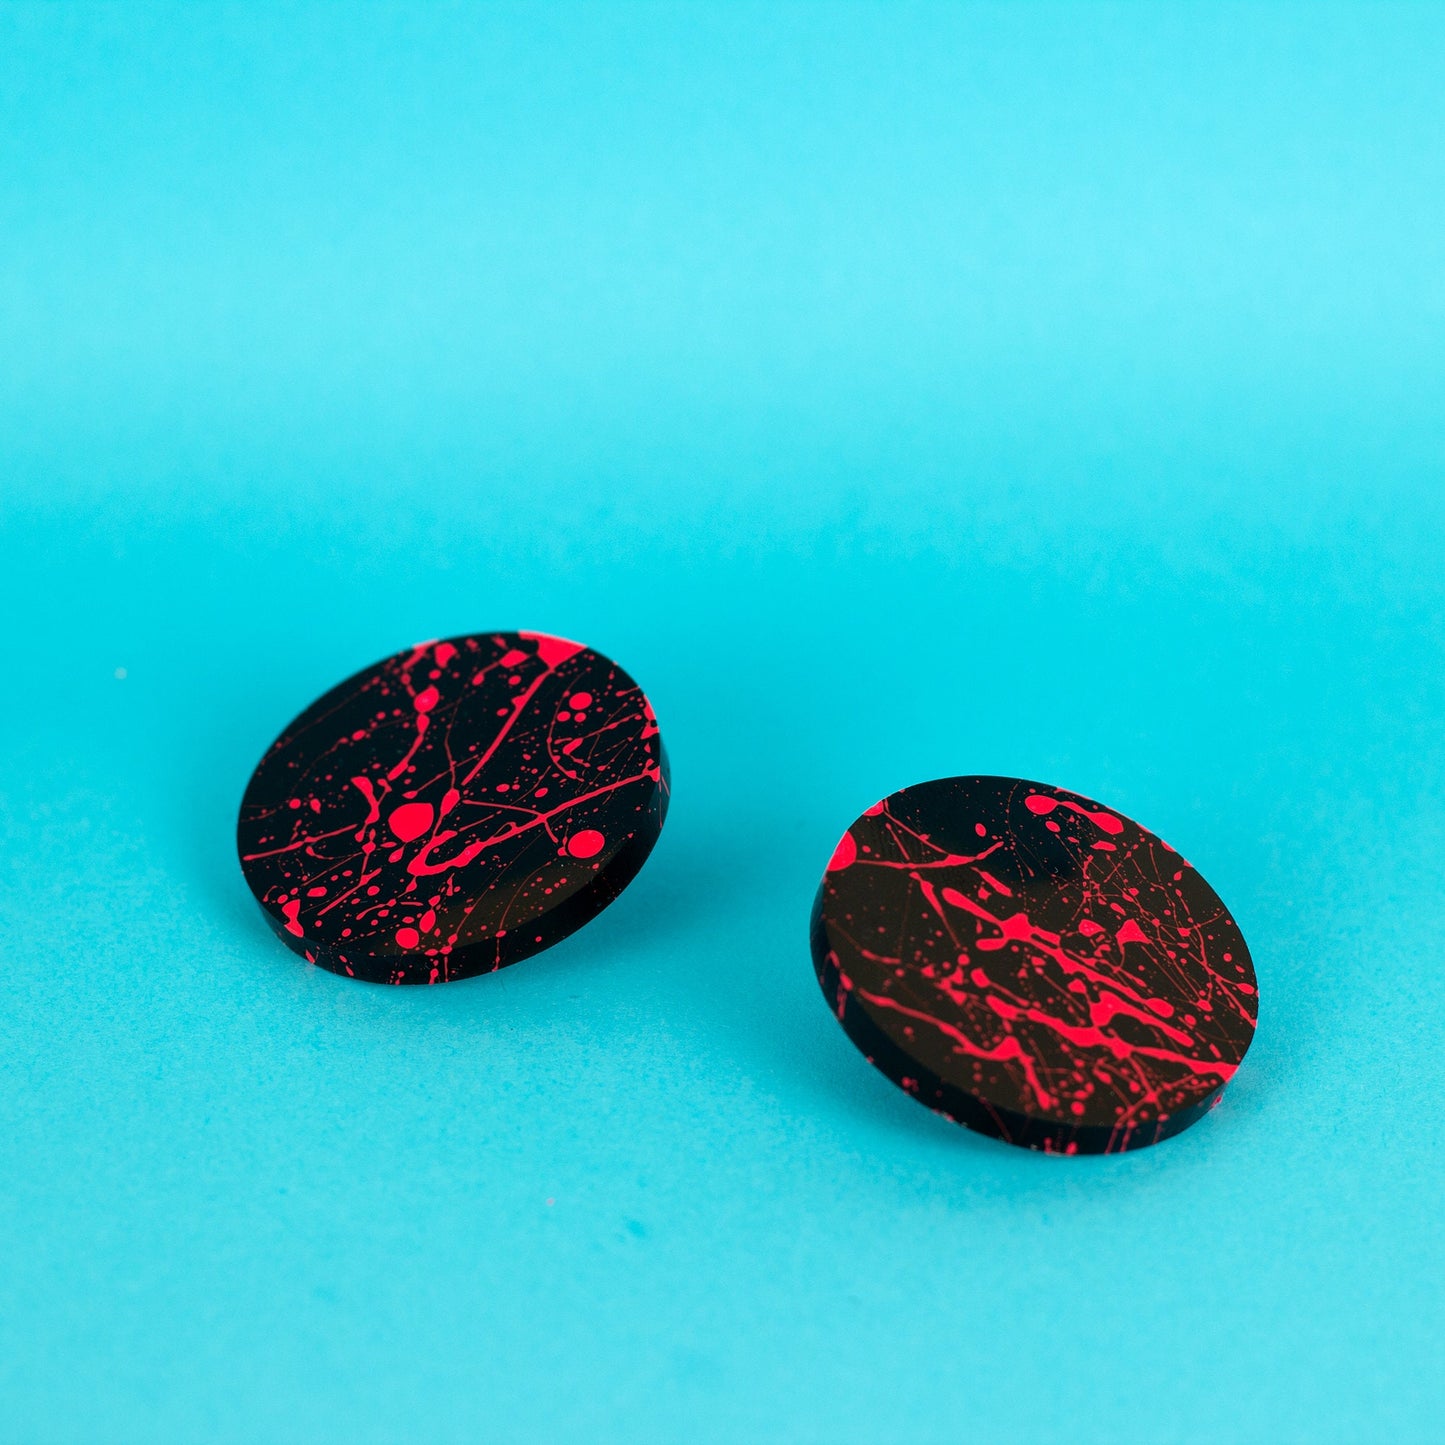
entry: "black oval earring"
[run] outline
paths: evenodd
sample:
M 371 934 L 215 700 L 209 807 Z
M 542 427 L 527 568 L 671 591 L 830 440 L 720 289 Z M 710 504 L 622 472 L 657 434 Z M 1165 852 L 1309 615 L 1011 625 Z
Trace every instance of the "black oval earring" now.
M 1215 1104 L 1249 1048 L 1257 1018 L 1257 982 L 1245 940 L 1216 893 L 1178 853 L 1141 826 L 1081 795 L 1018 779 L 958 776 L 902 789 L 869 809 L 842 835 L 814 903 L 811 940 L 816 976 L 845 1031 L 870 1062 L 922 1103 L 976 1130 L 1022 1146 L 1060 1153 L 1116 1152 L 1152 1144 L 1186 1128 Z
M 351 977 L 394 984 L 445 982 L 499 969 L 554 944 L 600 913 L 636 875 L 660 835 L 669 799 L 668 765 L 653 711 L 637 684 L 618 665 L 591 649 L 543 633 L 481 633 L 422 644 L 355 673 L 301 713 L 269 748 L 250 780 L 241 806 L 237 836 L 243 872 L 268 921 L 284 943 L 316 964 Z

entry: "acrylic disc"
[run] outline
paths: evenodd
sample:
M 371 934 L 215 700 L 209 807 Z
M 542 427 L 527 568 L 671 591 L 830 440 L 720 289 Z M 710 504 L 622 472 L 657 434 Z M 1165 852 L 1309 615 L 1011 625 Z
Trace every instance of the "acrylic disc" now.
M 669 798 L 667 760 L 652 709 L 635 682 L 616 663 L 581 645 L 537 633 L 483 633 L 419 645 L 354 674 L 301 713 L 266 752 L 243 795 L 237 847 L 246 879 L 281 941 L 316 964 L 357 978 L 396 984 L 453 981 L 509 965 L 560 940 L 600 912 L 635 876 L 660 834 Z
M 1227 908 L 1197 871 L 1161 839 L 1122 815 L 1076 793 L 1007 777 L 956 777 L 905 788 L 864 812 L 843 836 L 828 867 L 814 909 L 811 944 L 824 994 L 850 1037 L 875 1066 L 924 1104 L 972 1128 L 1016 1144 L 1056 1152 L 1115 1152 L 1150 1144 L 1183 1130 L 1215 1104 L 1249 1048 L 1257 1017 L 1257 985 L 1248 949 Z

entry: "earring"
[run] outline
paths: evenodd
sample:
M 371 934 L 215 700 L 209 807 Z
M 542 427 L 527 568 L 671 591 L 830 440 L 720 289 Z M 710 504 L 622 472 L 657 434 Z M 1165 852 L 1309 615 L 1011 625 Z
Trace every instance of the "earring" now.
M 269 748 L 250 780 L 241 805 L 236 839 L 244 876 L 275 933 L 306 960 L 351 977 L 394 984 L 450 982 L 510 965 L 557 942 L 596 916 L 636 875 L 660 835 L 669 800 L 668 764 L 652 708 L 632 677 L 597 651 L 541 633 L 511 632 L 468 635 L 419 645 L 356 673 L 303 711 Z
M 1245 1055 L 1255 1031 L 1258 999 L 1255 972 L 1241 933 L 1216 893 L 1178 853 L 1137 823 L 1078 794 L 1009 777 L 954 777 L 903 788 L 869 809 L 842 835 L 813 906 L 811 944 L 817 978 L 841 1025 L 872 1064 L 922 1103 L 975 1130 L 1019 1145 L 1059 1154 L 1116 1152 L 1150 1145 L 1183 1130 L 1214 1106 Z

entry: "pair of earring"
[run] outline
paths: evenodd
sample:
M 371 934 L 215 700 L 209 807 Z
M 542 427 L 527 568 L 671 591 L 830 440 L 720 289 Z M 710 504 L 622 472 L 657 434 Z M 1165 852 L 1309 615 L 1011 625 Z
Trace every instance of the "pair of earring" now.
M 1138 824 L 1077 794 L 1008 777 L 953 777 L 903 789 L 864 811 L 834 848 L 813 908 L 810 946 L 825 998 L 852 1041 L 881 1072 L 932 1109 L 994 1138 L 1054 1153 L 1114 1152 L 1156 1142 L 1187 1127 L 1215 1104 L 1249 1048 L 1257 1017 L 1257 983 L 1245 941 L 1216 893 L 1180 855 Z M 633 678 L 600 652 L 543 633 L 482 633 L 422 644 L 354 674 L 301 713 L 265 753 L 241 802 L 237 845 L 246 879 L 278 937 L 310 962 L 357 979 L 394 984 L 450 982 L 511 965 L 561 940 L 602 911 L 637 874 L 660 835 L 670 798 L 668 762 L 653 710 Z

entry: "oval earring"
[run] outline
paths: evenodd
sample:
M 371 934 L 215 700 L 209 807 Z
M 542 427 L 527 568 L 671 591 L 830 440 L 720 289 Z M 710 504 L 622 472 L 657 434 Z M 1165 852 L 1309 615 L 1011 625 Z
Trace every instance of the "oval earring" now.
M 394 984 L 442 983 L 500 969 L 554 944 L 596 916 L 636 875 L 660 835 L 669 800 L 668 763 L 651 705 L 630 675 L 597 651 L 541 633 L 499 631 L 424 643 L 359 671 L 304 710 L 268 749 L 246 787 L 237 827 L 238 852 L 247 882 L 277 936 L 309 961 L 350 977 Z
M 848 1036 L 878 1069 L 934 1111 L 1006 1142 L 1060 1154 L 1117 1152 L 1153 1144 L 1190 1126 L 1216 1103 L 1250 1046 L 1257 1020 L 1257 981 L 1244 939 L 1224 905 L 1197 871 L 1162 840 L 1127 818 L 1075 793 L 1012 778 L 956 776 L 902 789 L 867 810 L 840 839 L 817 896 L 810 929 L 814 966 L 823 991 Z

